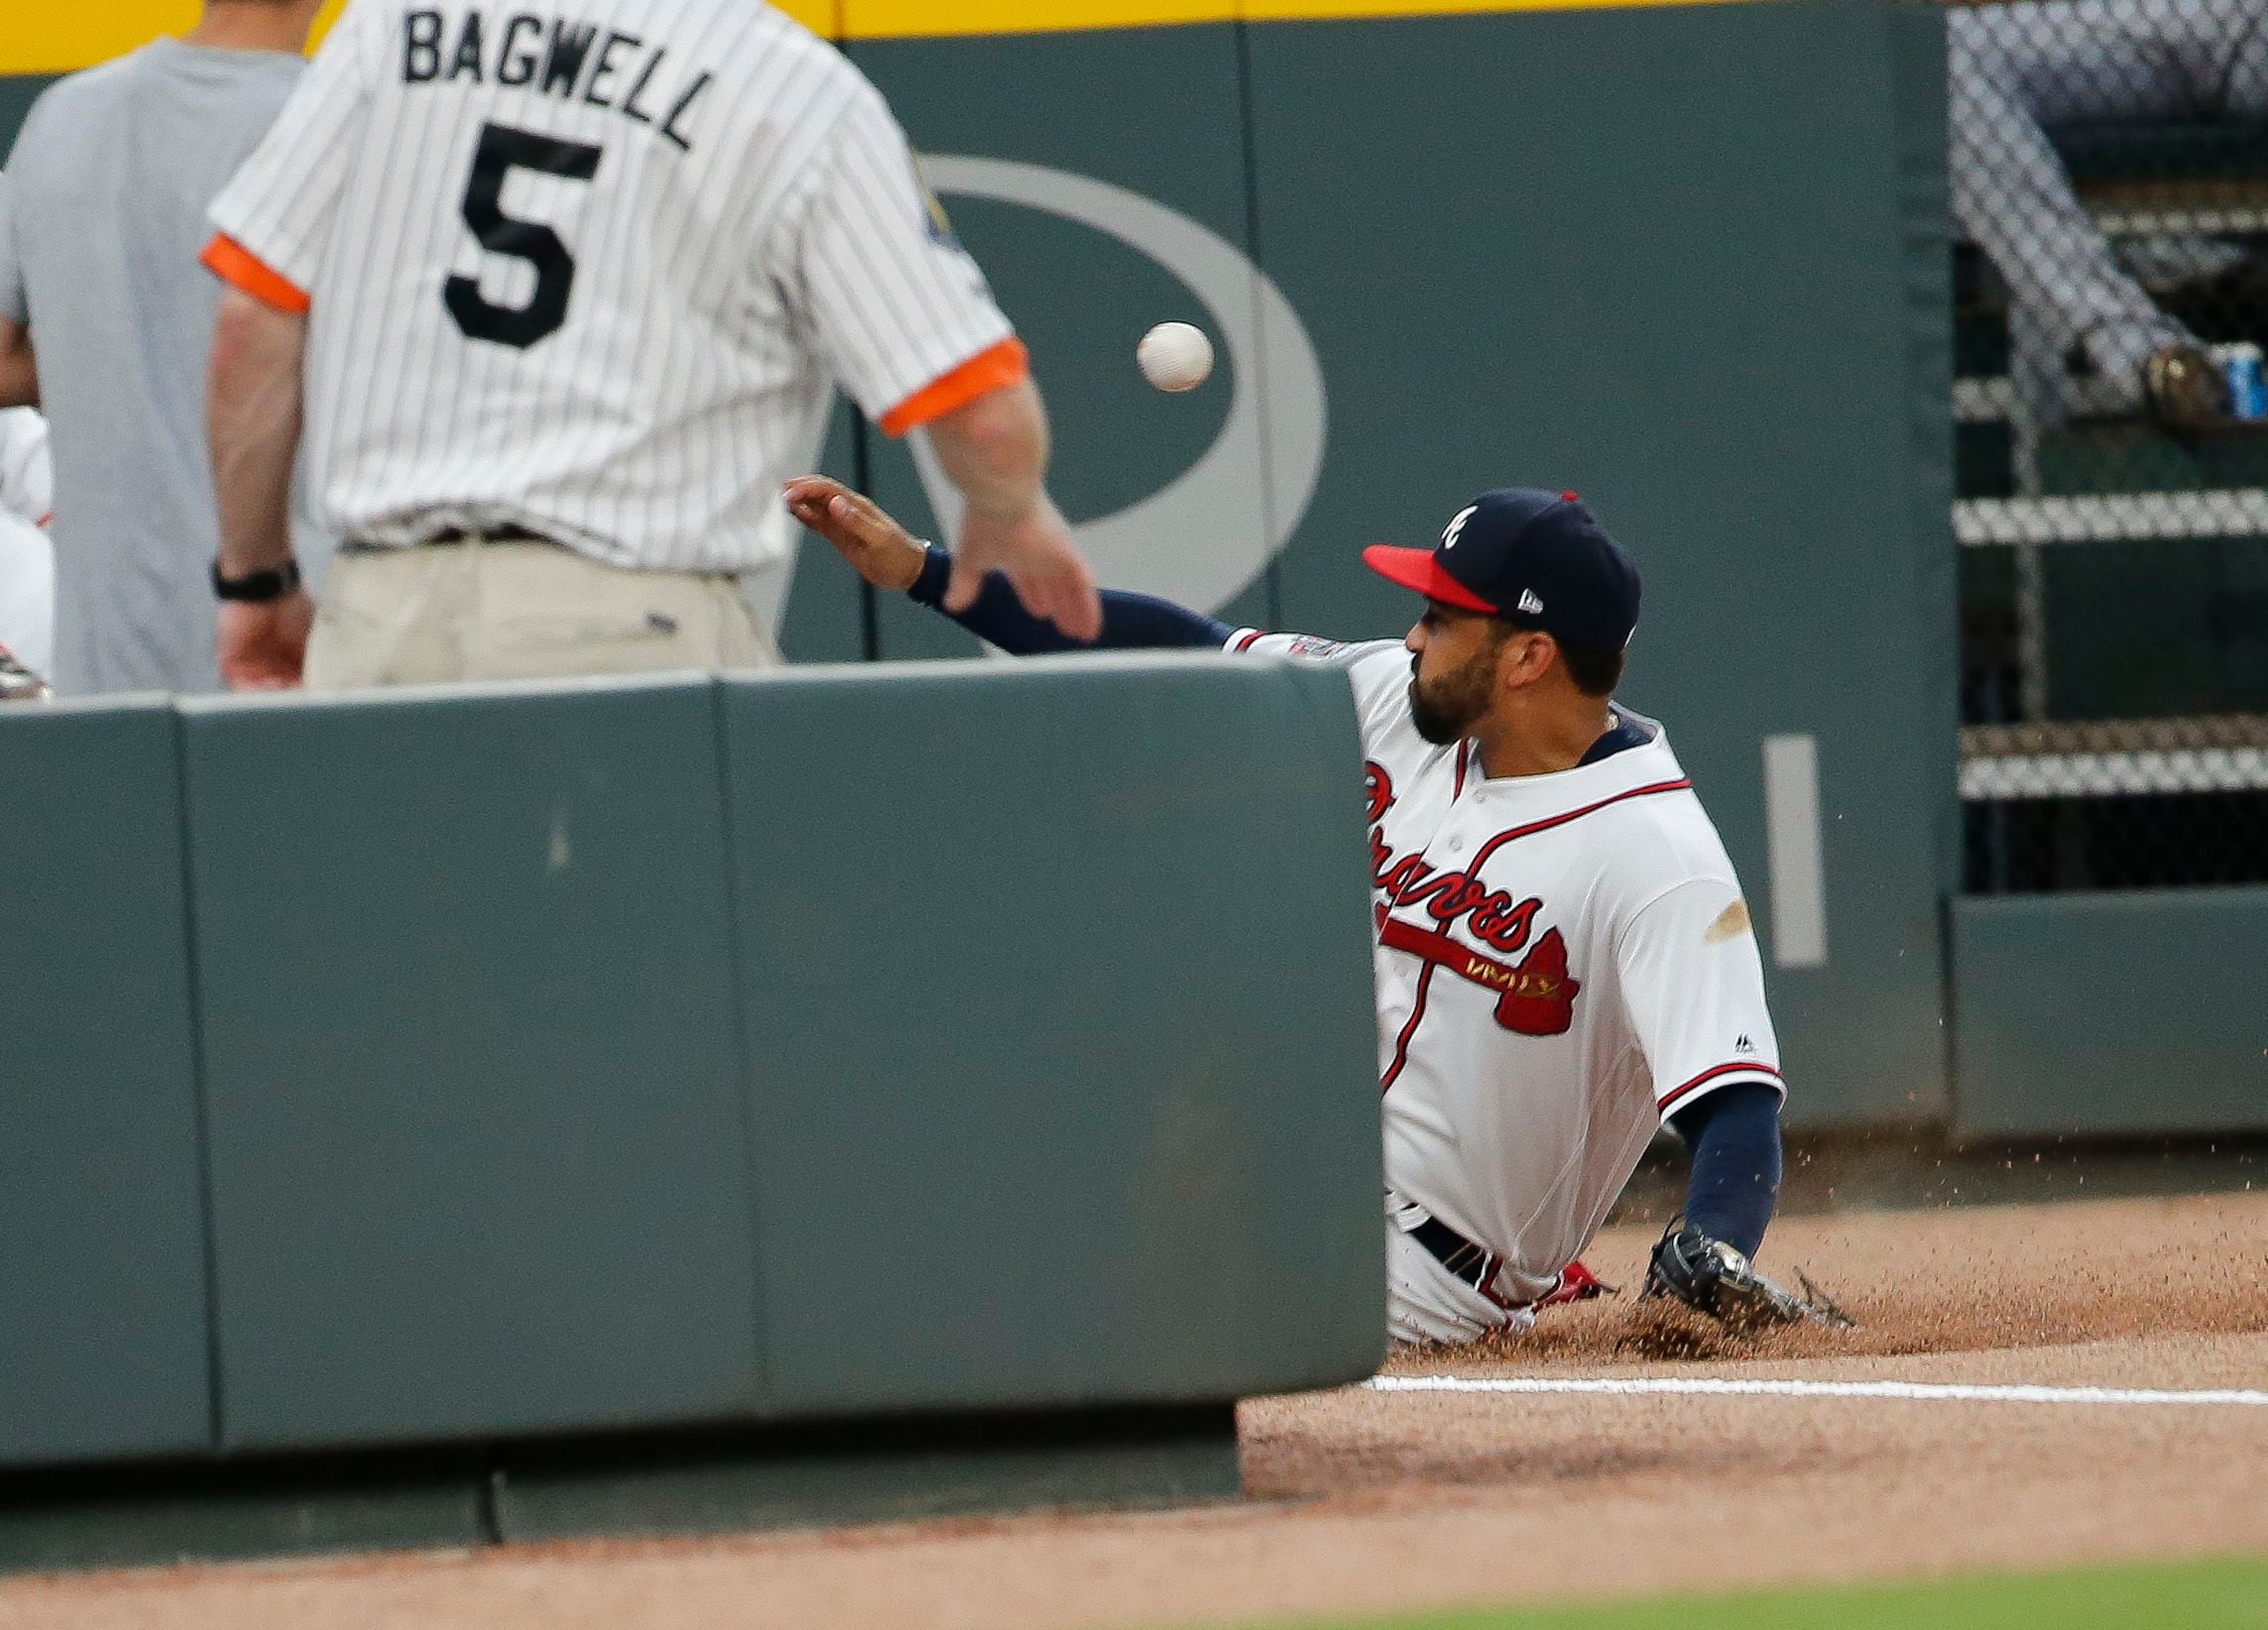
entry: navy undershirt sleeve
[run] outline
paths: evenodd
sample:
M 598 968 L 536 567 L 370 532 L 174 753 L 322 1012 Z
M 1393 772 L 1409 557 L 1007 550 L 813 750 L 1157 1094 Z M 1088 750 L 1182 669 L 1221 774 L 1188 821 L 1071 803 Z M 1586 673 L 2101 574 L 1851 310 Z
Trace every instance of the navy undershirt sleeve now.
M 928 544 L 921 574 L 907 597 L 946 616 L 999 648 L 1018 656 L 1109 648 L 1221 648 L 1235 632 L 1227 624 L 1154 596 L 1112 590 L 1102 591 L 1103 628 L 1100 637 L 1091 643 L 1070 639 L 1049 622 L 1031 615 L 1022 605 L 1004 573 L 989 573 L 973 605 L 959 614 L 944 611 L 941 604 L 953 560 L 949 552 Z
M 1691 1169 L 1685 1210 L 1687 1221 L 1710 1236 L 1752 1256 L 1762 1242 L 1773 1213 L 1783 1170 L 1778 1090 L 1761 1082 L 1736 1082 L 1710 1093 L 1672 1116 L 1670 1123 L 1690 1148 Z

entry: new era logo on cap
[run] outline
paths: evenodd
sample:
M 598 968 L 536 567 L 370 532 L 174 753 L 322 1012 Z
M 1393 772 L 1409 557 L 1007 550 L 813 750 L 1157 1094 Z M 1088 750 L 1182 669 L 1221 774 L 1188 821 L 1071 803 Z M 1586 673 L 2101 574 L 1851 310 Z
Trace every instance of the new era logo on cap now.
M 1626 645 L 1639 616 L 1640 584 L 1636 568 L 1576 493 L 1502 488 L 1483 495 L 1451 518 L 1435 550 L 1374 544 L 1364 551 L 1365 562 L 1385 577 L 1442 605 L 1530 623 L 1567 643 L 1590 648 L 1620 649 Z

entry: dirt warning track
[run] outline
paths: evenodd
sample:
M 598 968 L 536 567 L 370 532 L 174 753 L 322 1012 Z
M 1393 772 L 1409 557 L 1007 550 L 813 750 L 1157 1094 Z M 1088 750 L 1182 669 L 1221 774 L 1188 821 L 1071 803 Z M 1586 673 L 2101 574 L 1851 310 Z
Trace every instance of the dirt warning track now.
M 2239 1400 L 2268 1388 L 2268 1195 L 1785 1219 L 1759 1259 L 1773 1273 L 1803 1264 L 1861 1322 L 1853 1333 L 1804 1329 L 1739 1340 L 1624 1299 L 1551 1311 L 1526 1340 L 1396 1358 L 1399 1388 L 1250 1402 L 1241 1413 L 1249 1499 L 1234 1507 L 1099 1516 L 1057 1516 L 689 1542 L 612 1544 L 0 1581 L 0 1625 L 128 1630 L 286 1630 L 316 1623 L 424 1630 L 891 1625 L 908 1630 L 1230 1623 L 1298 1615 L 2268 1550 L 2268 1407 L 2146 1396 L 2221 1392 Z M 1634 1286 L 1652 1230 L 1611 1229 L 1589 1259 L 1609 1282 Z M 1572 1392 L 1414 1390 L 1428 1376 L 1586 1385 Z M 1590 1389 L 1610 1379 L 1711 1383 L 1711 1390 Z

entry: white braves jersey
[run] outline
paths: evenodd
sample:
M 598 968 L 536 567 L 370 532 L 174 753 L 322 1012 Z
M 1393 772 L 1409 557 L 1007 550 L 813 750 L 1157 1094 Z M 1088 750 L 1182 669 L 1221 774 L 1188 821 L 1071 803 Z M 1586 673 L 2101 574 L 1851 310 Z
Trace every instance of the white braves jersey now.
M 532 5 L 353 0 L 265 141 L 212 207 L 208 265 L 233 284 L 309 316 L 304 461 L 320 520 L 343 539 L 408 545 L 452 528 L 527 527 L 615 565 L 735 571 L 784 558 L 789 532 L 779 485 L 815 464 L 836 381 L 894 433 L 957 405 L 932 389 L 991 358 L 988 388 L 1022 376 L 1022 349 L 918 178 L 904 138 L 880 94 L 840 53 L 762 0 L 541 0 Z
M 1657 724 L 1620 714 L 1652 739 L 1590 763 L 1552 774 L 1489 779 L 1471 743 L 1436 747 L 1417 734 L 1407 701 L 1411 657 L 1398 640 L 1350 645 L 1243 630 L 1229 647 L 1342 663 L 1353 681 L 1367 759 L 1386 1183 L 1391 1191 L 1505 1260 L 1494 1287 L 1515 1306 L 1544 1296 L 1597 1231 L 1661 1120 L 1708 1092 L 1743 1080 L 1780 1086 L 1779 1060 L 1747 908 L 1724 847 Z

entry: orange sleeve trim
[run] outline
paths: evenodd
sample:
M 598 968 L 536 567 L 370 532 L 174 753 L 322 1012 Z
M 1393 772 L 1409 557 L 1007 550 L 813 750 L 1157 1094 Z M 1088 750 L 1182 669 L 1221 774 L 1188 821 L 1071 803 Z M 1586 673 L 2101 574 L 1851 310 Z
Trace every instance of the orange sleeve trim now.
M 310 310 L 310 296 L 225 234 L 216 234 L 200 256 L 200 263 L 224 283 L 282 311 L 297 315 Z
M 1028 353 L 1021 341 L 1012 336 L 976 355 L 912 395 L 884 415 L 880 422 L 884 432 L 895 438 L 993 392 L 1021 382 L 1029 377 Z

